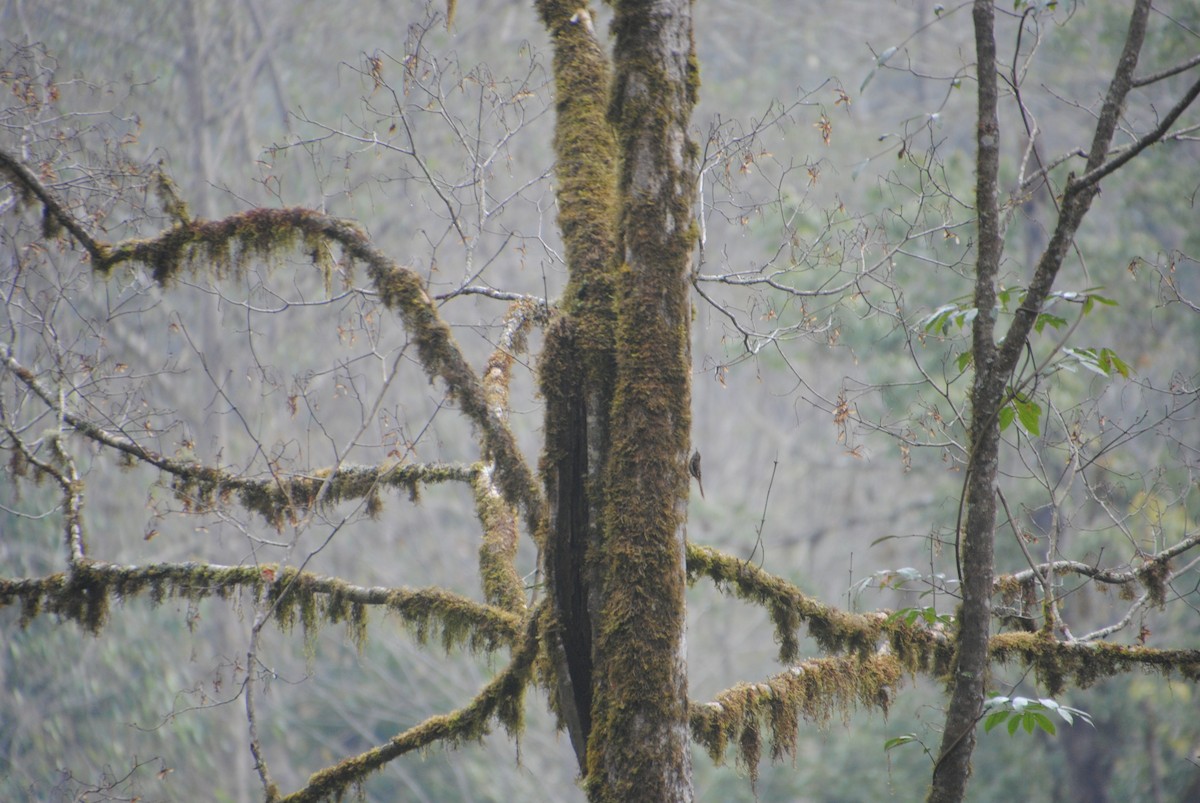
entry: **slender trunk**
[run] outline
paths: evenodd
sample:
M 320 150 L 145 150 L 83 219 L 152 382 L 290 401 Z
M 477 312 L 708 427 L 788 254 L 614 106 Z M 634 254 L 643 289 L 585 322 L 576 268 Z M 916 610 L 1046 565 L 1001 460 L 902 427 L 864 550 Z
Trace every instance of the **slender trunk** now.
M 973 323 L 974 384 L 972 389 L 971 432 L 966 489 L 966 518 L 959 534 L 962 602 L 958 614 L 957 652 L 951 681 L 952 691 L 929 800 L 938 803 L 962 800 L 970 770 L 970 760 L 975 744 L 975 726 L 983 704 L 988 664 L 996 507 L 994 487 L 998 465 L 999 437 L 998 416 L 1006 375 L 999 370 L 994 334 L 996 293 L 995 286 L 1002 250 L 998 204 L 999 138 L 994 12 L 990 0 L 976 0 L 974 13 L 977 59 L 978 99 L 976 203 L 978 219 L 975 299 L 976 317 Z
M 1055 229 L 1035 268 L 1023 300 L 999 346 L 995 342 L 996 287 L 1003 247 L 999 211 L 999 129 L 994 10 L 991 0 L 975 0 L 973 14 L 977 63 L 978 97 L 976 202 L 978 221 L 973 349 L 975 374 L 971 397 L 971 427 L 965 501 L 966 515 L 960 534 L 960 562 L 962 601 L 958 618 L 957 650 L 951 681 L 951 697 L 928 800 L 934 803 L 958 803 L 965 795 L 978 722 L 986 692 L 996 509 L 995 491 L 999 461 L 999 412 L 1006 401 L 1009 382 L 1080 225 L 1098 191 L 1099 171 L 1109 159 L 1111 142 L 1129 90 L 1145 35 L 1150 0 L 1135 3 L 1125 44 L 1096 125 L 1083 178 L 1068 177 Z

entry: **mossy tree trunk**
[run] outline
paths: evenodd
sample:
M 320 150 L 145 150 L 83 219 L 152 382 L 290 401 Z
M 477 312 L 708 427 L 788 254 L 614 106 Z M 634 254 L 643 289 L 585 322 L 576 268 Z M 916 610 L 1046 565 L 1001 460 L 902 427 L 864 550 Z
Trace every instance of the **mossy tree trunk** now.
M 688 800 L 692 798 L 688 727 L 684 606 L 685 572 L 684 550 L 690 433 L 690 321 L 686 275 L 695 232 L 692 210 L 696 150 L 686 135 L 697 87 L 690 0 L 629 1 L 615 3 L 614 78 L 610 117 L 617 131 L 620 157 L 618 243 L 621 264 L 617 293 L 616 380 L 612 410 L 604 526 L 599 556 L 599 622 L 596 628 L 593 728 L 589 743 L 587 785 L 592 800 Z
M 545 448 L 542 465 L 549 508 L 549 534 L 543 539 L 545 572 L 554 608 L 546 648 L 556 683 L 552 700 L 569 733 L 582 772 L 586 770 L 586 744 L 591 725 L 593 617 L 596 564 L 588 558 L 598 552 L 603 515 L 603 480 L 608 451 L 609 416 L 614 380 L 616 189 L 617 152 L 615 133 L 607 118 L 610 78 L 609 60 L 577 2 L 570 0 L 539 0 L 537 7 L 553 40 L 556 102 L 556 167 L 559 222 L 570 276 L 558 317 L 548 329 L 540 364 L 541 390 L 546 401 Z
M 548 655 L 558 713 L 569 729 L 591 800 L 688 800 L 692 799 L 684 638 L 684 531 L 688 485 L 686 461 L 690 439 L 690 326 L 687 268 L 695 233 L 692 217 L 696 149 L 686 136 L 697 85 L 689 0 L 614 3 L 612 71 L 580 4 L 540 0 L 538 8 L 555 44 L 559 218 L 571 276 L 559 320 L 549 329 L 540 381 L 547 401 L 545 475 L 550 513 L 544 563 L 554 611 Z

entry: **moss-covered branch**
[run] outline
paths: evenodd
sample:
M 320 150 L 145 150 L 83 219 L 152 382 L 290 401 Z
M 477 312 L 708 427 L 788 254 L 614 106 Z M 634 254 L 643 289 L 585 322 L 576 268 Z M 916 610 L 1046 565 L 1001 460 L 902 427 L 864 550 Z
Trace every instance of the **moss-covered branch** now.
M 488 602 L 517 614 L 523 613 L 527 604 L 523 583 L 515 564 L 518 545 L 517 511 L 503 497 L 494 479 L 494 465 L 489 463 L 476 473 L 473 484 L 476 512 L 483 529 L 483 535 L 479 550 L 480 576 L 485 596 Z M 511 370 L 517 355 L 526 352 L 528 334 L 534 325 L 547 320 L 548 312 L 545 304 L 532 299 L 521 299 L 510 305 L 496 349 L 489 358 L 483 379 L 484 390 L 491 416 L 497 420 L 507 422 L 508 417 Z M 540 540 L 544 533 L 534 532 L 534 537 Z
M 345 623 L 353 639 L 361 646 L 366 638 L 367 608 L 378 605 L 397 615 L 422 643 L 435 636 L 447 650 L 457 646 L 489 652 L 516 643 L 520 633 L 520 618 L 508 612 L 438 589 L 413 589 L 357 586 L 338 579 L 263 564 L 252 566 L 226 566 L 189 562 L 135 566 L 83 560 L 70 571 L 33 579 L 0 579 L 0 608 L 20 602 L 22 627 L 38 615 L 47 612 L 77 622 L 88 631 L 97 634 L 107 621 L 112 602 L 144 595 L 155 605 L 168 598 L 199 600 L 213 596 L 226 599 L 243 590 L 262 595 L 275 604 L 275 618 L 285 630 L 299 621 L 307 631 L 314 632 L 323 623 Z
M 247 478 L 213 466 L 167 457 L 138 443 L 125 435 L 112 432 L 68 410 L 58 410 L 59 401 L 34 374 L 13 358 L 10 348 L 4 346 L 3 359 L 10 372 L 54 409 L 60 420 L 85 437 L 116 450 L 130 459 L 149 464 L 173 476 L 173 490 L 190 510 L 204 510 L 235 495 L 243 508 L 260 515 L 273 526 L 280 527 L 287 521 L 294 520 L 316 503 L 327 506 L 354 499 L 375 499 L 380 491 L 388 488 L 403 490 L 413 499 L 417 497 L 420 485 L 455 481 L 474 484 L 480 472 L 480 466 L 433 464 L 379 466 L 342 466 L 337 470 L 317 469 L 308 474 L 294 475 L 277 474 L 262 478 Z
M 780 662 L 791 663 L 799 658 L 798 630 L 801 624 L 807 624 L 809 633 L 823 651 L 834 653 L 855 653 L 861 656 L 872 654 L 883 640 L 888 642 L 897 658 L 911 671 L 925 671 L 937 674 L 947 665 L 952 647 L 944 634 L 911 625 L 900 619 L 890 620 L 885 612 L 862 614 L 847 613 L 810 597 L 791 584 L 749 563 L 724 554 L 712 548 L 688 544 L 687 566 L 690 584 L 703 575 L 712 579 L 719 588 L 729 590 L 739 598 L 763 607 L 769 613 L 775 628 L 775 637 L 780 645 Z
M 1058 575 L 1072 574 L 1089 578 L 1101 583 L 1112 585 L 1127 585 L 1138 582 L 1150 593 L 1151 601 L 1160 606 L 1165 599 L 1167 584 L 1173 576 L 1170 561 L 1200 544 L 1200 534 L 1195 534 L 1153 554 L 1143 555 L 1138 566 L 1126 569 L 1112 569 L 1070 560 L 1062 560 L 1041 564 L 1017 573 L 997 576 L 994 583 L 995 590 L 1004 595 L 1006 601 L 1014 598 L 1021 589 L 1034 581 L 1051 573 Z
M 252 479 L 233 476 L 212 468 L 196 466 L 177 475 L 172 487 L 178 497 L 186 502 L 191 509 L 207 509 L 235 494 L 242 507 L 263 516 L 273 526 L 280 527 L 316 504 L 326 508 L 348 500 L 367 499 L 369 509 L 377 508 L 379 492 L 386 489 L 404 490 L 415 501 L 421 485 L 454 481 L 468 483 L 474 482 L 480 471 L 480 465 L 416 464 L 385 466 L 343 466 L 336 471 L 318 470 L 310 474 Z
M 757 684 L 742 683 L 718 695 L 712 703 L 689 706 L 689 718 L 693 739 L 703 746 L 715 763 L 722 763 L 728 745 L 736 745 L 738 763 L 749 773 L 752 782 L 756 779 L 764 732 L 770 734 L 772 760 L 795 755 L 801 718 L 819 725 L 827 722 L 836 710 L 847 716 L 854 707 L 878 707 L 886 713 L 896 690 L 903 679 L 904 669 L 894 656 L 880 653 L 862 658 L 836 657 L 807 661 Z
M 0 153 L 0 168 L 13 177 L 26 198 L 36 198 L 46 214 L 59 222 L 87 252 L 96 271 L 107 276 L 115 266 L 130 262 L 149 266 L 156 281 L 165 286 L 187 271 L 205 271 L 220 277 L 255 260 L 268 260 L 290 249 L 302 248 L 327 274 L 333 267 L 326 244 L 337 244 L 352 261 L 366 266 L 368 275 L 385 306 L 400 315 L 416 343 L 421 363 L 429 377 L 441 379 L 466 416 L 481 432 L 484 458 L 496 461 L 498 483 L 506 498 L 524 512 L 529 532 L 538 532 L 544 512 L 540 492 L 507 424 L 491 414 L 481 382 L 464 357 L 418 275 L 394 262 L 375 246 L 363 229 L 354 223 L 304 208 L 254 209 L 218 220 L 180 218 L 175 225 L 153 237 L 129 239 L 112 245 L 93 240 L 48 189 L 13 157 Z
M 954 646 L 948 634 L 911 624 L 884 611 L 853 615 L 816 601 L 791 584 L 752 565 L 704 546 L 688 545 L 689 583 L 706 576 L 741 599 L 764 607 L 772 617 L 783 663 L 794 661 L 799 652 L 798 629 L 805 622 L 822 651 L 853 653 L 865 661 L 878 646 L 886 644 L 890 655 L 908 672 L 943 677 L 951 664 Z M 1079 687 L 1086 687 L 1103 678 L 1119 675 L 1137 666 L 1166 673 L 1175 672 L 1189 681 L 1200 681 L 1200 650 L 1164 650 L 1099 642 L 1060 641 L 1042 633 L 1014 632 L 992 635 L 988 647 L 991 660 L 1001 662 L 1017 661 L 1032 668 L 1051 694 L 1060 694 L 1068 677 Z
M 1168 674 L 1174 672 L 1190 682 L 1200 682 L 1200 650 L 1165 650 L 1100 642 L 1061 642 L 1042 633 L 1011 632 L 993 635 L 989 644 L 991 659 L 1001 662 L 1017 661 L 1034 669 L 1038 681 L 1051 697 L 1063 693 L 1068 677 L 1077 688 L 1086 688 L 1103 679 L 1126 673 L 1136 668 Z
M 534 661 L 538 653 L 540 609 L 536 609 L 526 618 L 524 633 L 513 654 L 511 663 L 499 674 L 466 706 L 449 714 L 434 716 L 394 737 L 386 743 L 314 774 L 304 788 L 281 799 L 287 803 L 297 803 L 338 799 L 350 788 L 397 757 L 439 742 L 455 745 L 479 739 L 488 734 L 493 717 L 512 735 L 519 734 L 523 726 L 523 694 L 532 678 Z

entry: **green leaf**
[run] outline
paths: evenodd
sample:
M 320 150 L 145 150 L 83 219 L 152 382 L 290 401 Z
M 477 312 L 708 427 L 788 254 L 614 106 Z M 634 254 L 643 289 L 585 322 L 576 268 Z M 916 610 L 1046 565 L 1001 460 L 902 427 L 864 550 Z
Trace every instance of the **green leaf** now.
M 1130 374 L 1130 368 L 1112 349 L 1106 348 L 1102 348 L 1100 354 L 1100 367 L 1111 376 L 1113 370 L 1125 378 L 1129 378 Z
M 1012 405 L 1007 405 L 999 410 L 998 419 L 999 428 L 1001 432 L 1005 431 L 1012 423 L 1016 414 Z
M 1013 400 L 1021 426 L 1030 434 L 1034 436 L 1040 435 L 1040 427 L 1041 407 L 1036 402 L 1018 397 Z
M 1061 329 L 1069 323 L 1065 318 L 1047 313 L 1040 313 L 1036 319 L 1034 327 L 1037 333 L 1041 333 L 1047 324 L 1055 329 Z
M 956 360 L 956 366 L 959 372 L 965 371 L 969 366 L 973 364 L 973 353 L 969 350 L 962 353 Z
M 917 741 L 918 741 L 916 733 L 910 733 L 902 736 L 894 737 L 885 741 L 884 746 L 885 752 L 899 746 Z
M 949 304 L 939 307 L 919 322 L 922 324 L 925 332 L 930 332 L 936 330 L 940 330 L 942 334 L 946 334 L 948 330 L 951 316 L 958 311 L 957 305 Z
M 1084 302 L 1083 311 L 1085 315 L 1091 312 L 1097 302 L 1107 306 L 1119 306 L 1115 300 L 1094 294 L 1088 294 Z
M 1069 724 L 1074 724 L 1075 717 L 1081 718 L 1094 726 L 1089 715 L 1083 711 L 1063 705 L 1051 698 L 1033 699 L 1021 696 L 1011 698 L 993 693 L 984 702 L 985 711 L 990 711 L 984 719 L 984 731 L 989 732 L 1002 723 L 1007 722 L 1007 730 L 1011 736 L 1020 728 L 1031 734 L 1035 729 L 1039 729 L 1051 735 L 1057 735 L 1057 727 L 1049 712 L 1056 712 Z

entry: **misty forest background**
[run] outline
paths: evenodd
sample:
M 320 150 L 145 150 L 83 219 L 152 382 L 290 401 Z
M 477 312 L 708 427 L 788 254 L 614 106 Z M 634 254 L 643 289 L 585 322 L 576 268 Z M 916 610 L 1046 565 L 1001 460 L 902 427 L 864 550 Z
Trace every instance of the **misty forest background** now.
M 240 0 L 7 2 L 0 6 L 0 71 L 11 70 L 23 43 L 42 43 L 35 61 L 56 81 L 75 130 L 103 130 L 86 147 L 165 167 L 195 215 L 212 218 L 257 205 L 305 205 L 362 222 L 381 249 L 426 277 L 432 296 L 470 283 L 552 299 L 563 289 L 550 164 L 553 112 L 546 38 L 527 3 L 462 1 L 448 31 L 440 7 L 413 3 Z M 870 294 L 926 312 L 969 294 L 971 277 L 937 267 L 917 241 L 868 292 L 801 300 L 755 288 L 713 290 L 718 306 L 694 297 L 693 443 L 703 452 L 705 497 L 692 493 L 687 537 L 765 566 L 820 599 L 855 610 L 931 605 L 952 613 L 953 599 L 926 596 L 917 576 L 955 571 L 945 540 L 954 530 L 963 478 L 944 448 L 904 448 L 888 433 L 929 410 L 905 333 Z M 762 126 L 760 135 L 705 165 L 705 272 L 744 271 L 788 262 L 786 243 L 816 242 L 814 280 L 836 285 L 839 262 L 864 257 L 911 209 L 912 159 L 935 149 L 943 182 L 969 197 L 974 137 L 973 96 L 956 88 L 971 60 L 970 16 L 923 2 L 705 0 L 694 7 L 703 85 L 693 135 L 703 151 Z M 126 365 L 126 383 L 106 386 L 130 410 L 147 401 L 175 414 L 154 441 L 161 452 L 229 462 L 247 457 L 223 452 L 245 426 L 281 449 L 277 458 L 322 464 L 321 449 L 351 439 L 387 366 L 406 358 L 404 330 L 357 294 L 344 297 L 299 255 L 289 269 L 223 284 L 181 281 L 166 293 L 132 270 L 104 282 L 81 271 L 66 299 L 93 328 L 62 335 L 93 343 L 107 366 Z M 258 800 L 238 689 L 248 616 L 237 603 L 171 601 L 158 609 L 139 599 L 121 604 L 97 639 L 41 616 L 21 628 L 15 606 L 0 612 L 0 799 L 64 799 L 111 782 L 146 799 Z M 1156 387 L 1197 387 L 1200 316 L 1178 299 L 1200 299 L 1195 199 L 1200 150 L 1155 151 L 1107 181 L 1082 231 L 1088 273 L 1075 266 L 1062 289 L 1097 287 L 1118 303 L 1087 317 L 1076 339 L 1111 348 L 1133 370 L 1129 379 L 1080 370 L 1054 377 L 1060 408 L 1095 411 L 1120 430 L 1161 413 Z M 377 617 L 362 651 L 340 627 L 266 634 L 271 677 L 262 706 L 277 780 L 292 789 L 316 769 L 472 697 L 495 668 L 485 657 L 421 647 L 401 625 Z M 971 793 L 974 800 L 1200 800 L 1195 686 L 1132 674 L 1060 698 L 1094 718 L 1049 734 L 982 735 Z M 803 730 L 795 762 L 764 763 L 753 789 L 744 768 L 695 760 L 698 800 L 849 801 L 919 798 L 928 783 L 930 760 L 915 743 L 884 752 L 885 740 L 913 732 L 933 748 L 944 702 L 937 685 L 917 678 L 885 717 L 871 711 Z M 204 559 L 225 564 L 279 559 L 264 522 L 188 513 L 149 467 L 120 470 L 113 455 L 85 449 L 91 552 L 118 563 Z M 467 486 L 422 487 L 419 506 L 393 494 L 376 520 L 362 515 L 313 557 L 308 569 L 370 585 L 440 586 L 477 598 L 478 525 Z M 365 786 L 368 800 L 582 800 L 572 748 L 536 694 L 529 697 L 527 731 L 395 761 Z M 1041 43 L 1030 92 L 1049 154 L 1076 148 L 1123 32 L 1123 4 L 1062 4 L 1041 19 Z M 1185 405 L 1163 436 L 1147 436 L 1106 466 L 1109 499 L 1139 536 L 1196 524 L 1200 425 Z M 767 614 L 697 584 L 688 597 L 689 692 L 694 701 L 778 670 Z M 467 427 L 415 366 L 389 390 L 376 428 L 346 460 L 476 461 Z M 7 577 L 43 575 L 60 567 L 55 489 L 11 482 L 0 473 L 0 563 Z M 1055 525 L 1082 560 L 1099 559 L 1112 532 L 1096 532 L 1103 511 L 1067 493 L 1052 524 L 1044 491 L 1015 481 L 1009 502 L 1035 540 Z M 477 367 L 495 346 L 506 304 L 473 294 L 448 300 L 444 313 Z M 512 425 L 534 463 L 542 412 L 531 365 L 514 371 Z M 1197 609 L 1173 598 L 1147 635 L 1149 645 L 1194 645 Z M 1129 602 L 1086 588 L 1064 602 L 1074 615 L 1098 625 L 1117 619 Z M 1005 244 L 1018 270 L 1042 248 L 1047 233 L 1017 209 Z M 1197 51 L 1200 7 L 1174 3 L 1178 55 Z M 969 250 L 953 227 L 969 210 L 930 202 L 945 247 Z M 149 200 L 142 222 L 107 221 L 113 240 L 167 221 Z M 1038 697 L 1032 678 L 998 669 L 996 690 Z M 1025 568 L 1012 538 L 997 539 L 1000 571 Z M 397 130 L 389 88 L 404 89 L 411 110 Z M 527 539 L 520 560 L 534 584 L 535 555 Z M 313 530 L 301 552 L 314 551 L 328 534 Z M 1004 146 L 1010 158 L 1024 146 L 1014 135 Z

